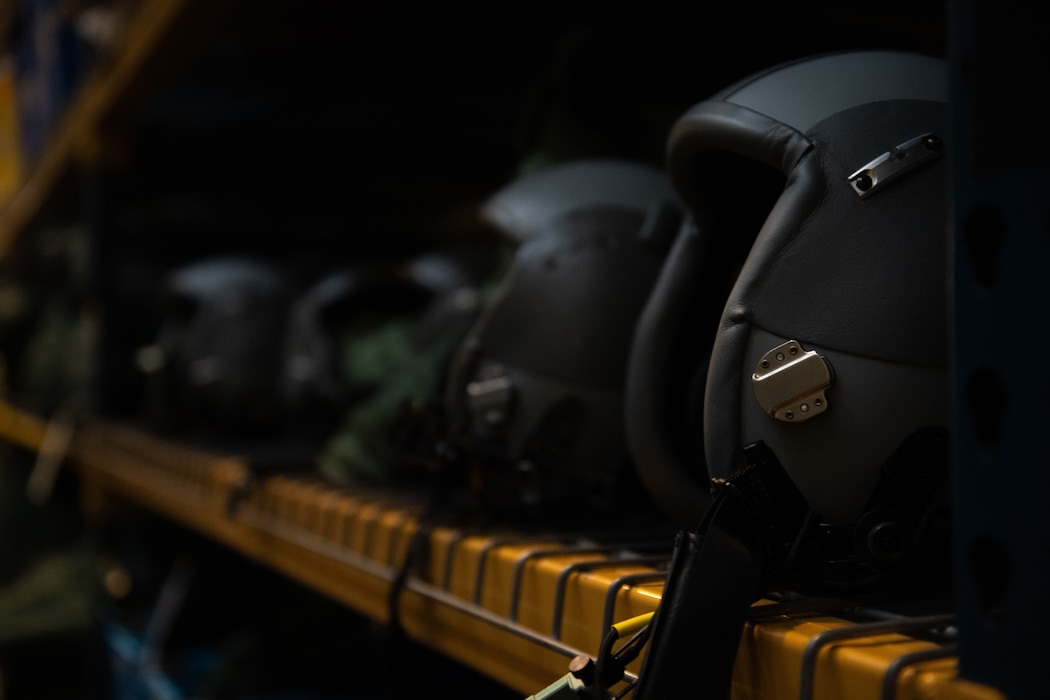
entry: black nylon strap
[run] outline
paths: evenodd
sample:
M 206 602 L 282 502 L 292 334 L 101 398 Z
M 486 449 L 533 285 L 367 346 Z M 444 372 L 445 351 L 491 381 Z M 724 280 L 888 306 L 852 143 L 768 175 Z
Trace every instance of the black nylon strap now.
M 728 698 L 734 661 L 748 611 L 760 593 L 765 564 L 755 529 L 748 524 L 739 499 L 719 495 L 713 504 L 704 531 L 700 533 L 682 532 L 678 535 L 671 567 L 660 605 L 651 623 L 652 633 L 634 693 L 636 700 L 661 700 L 686 697 L 718 699 Z
M 760 598 L 809 509 L 775 459 L 760 449 L 749 456 L 755 460 L 730 480 L 718 485 L 712 504 L 696 532 L 680 532 L 676 540 L 670 571 L 660 605 L 651 623 L 651 637 L 635 690 L 635 700 L 663 700 L 688 697 L 709 700 L 722 700 L 730 696 L 733 669 L 741 637 L 752 604 Z

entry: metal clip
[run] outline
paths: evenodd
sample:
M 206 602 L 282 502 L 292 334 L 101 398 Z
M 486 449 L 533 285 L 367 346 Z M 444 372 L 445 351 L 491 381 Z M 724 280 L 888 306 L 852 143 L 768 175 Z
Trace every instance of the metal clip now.
M 813 351 L 804 351 L 798 342 L 791 340 L 769 351 L 761 358 L 752 376 L 754 394 L 759 404 L 767 414 L 778 420 L 797 423 L 805 421 L 827 410 L 827 402 L 824 392 L 831 384 L 833 377 L 832 370 L 825 358 Z
M 490 426 L 502 425 L 508 420 L 515 394 L 512 378 L 501 366 L 490 364 L 481 368 L 475 378 L 467 384 L 466 389 L 468 404 L 472 413 Z
M 848 180 L 852 188 L 863 200 L 891 181 L 908 172 L 941 156 L 943 152 L 943 140 L 932 132 L 928 132 L 905 142 L 871 161 L 849 176 Z

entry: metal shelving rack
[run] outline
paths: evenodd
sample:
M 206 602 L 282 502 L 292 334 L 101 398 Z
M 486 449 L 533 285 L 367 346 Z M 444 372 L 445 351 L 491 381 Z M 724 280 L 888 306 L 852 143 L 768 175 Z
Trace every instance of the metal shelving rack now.
M 377 621 L 389 620 L 388 594 L 419 524 L 420 502 L 402 494 L 334 486 L 309 475 L 273 474 L 244 491 L 251 478 L 250 464 L 237 456 L 210 454 L 125 426 L 92 419 L 76 429 L 66 459 L 78 471 L 86 513 L 104 514 L 114 499 L 146 508 L 259 561 Z M 656 610 L 663 589 L 664 563 L 671 553 L 647 537 L 623 541 L 598 533 L 479 532 L 438 526 L 428 533 L 424 564 L 407 579 L 399 613 L 404 629 L 413 639 L 527 694 L 537 692 L 566 672 L 569 660 L 578 654 L 596 655 L 605 631 L 615 622 Z M 958 679 L 954 622 L 951 615 L 902 614 L 842 601 L 803 599 L 759 602 L 744 636 L 734 682 L 735 698 L 839 698 L 874 699 L 935 697 L 962 700 L 993 700 L 1002 697 L 995 689 Z M 6 404 L 0 404 L 0 438 L 32 450 L 41 449 L 47 430 L 46 421 Z M 628 667 L 627 680 L 636 672 L 641 659 Z
M 1050 185 L 1050 145 L 1040 113 L 1042 102 L 1041 86 L 1050 64 L 1043 47 L 1046 23 L 1006 5 L 974 0 L 952 4 L 951 29 L 956 151 L 954 170 L 955 272 L 956 500 L 958 511 L 956 580 L 960 621 L 960 672 L 966 677 L 1002 688 L 1009 697 L 1043 697 L 1050 682 L 1048 647 L 1043 634 L 1050 617 L 1040 598 L 1050 589 L 1050 530 L 1042 516 L 1050 481 L 1045 452 L 1038 440 L 1050 420 L 1050 409 L 1042 393 L 1046 383 L 1032 357 L 1041 346 L 1050 295 L 1046 266 L 1050 258 L 1050 213 L 1044 195 Z M 1004 134 L 1025 135 L 1016 148 L 1002 145 Z

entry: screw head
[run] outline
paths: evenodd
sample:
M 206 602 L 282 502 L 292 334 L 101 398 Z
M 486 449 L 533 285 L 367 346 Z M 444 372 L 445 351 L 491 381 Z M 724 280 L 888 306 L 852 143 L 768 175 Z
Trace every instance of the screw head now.
M 907 541 L 907 534 L 902 524 L 890 521 L 878 524 L 869 531 L 868 538 L 868 546 L 875 557 L 881 561 L 888 562 L 896 560 L 903 554 Z
M 595 676 L 596 664 L 593 658 L 583 654 L 579 654 L 569 662 L 569 671 L 573 676 L 587 684 L 592 683 Z

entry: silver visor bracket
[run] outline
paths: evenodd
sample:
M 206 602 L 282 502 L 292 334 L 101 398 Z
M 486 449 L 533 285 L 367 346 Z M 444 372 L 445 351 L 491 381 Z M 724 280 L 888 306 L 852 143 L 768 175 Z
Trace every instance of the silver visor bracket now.
M 504 425 L 509 418 L 515 395 L 513 381 L 509 374 L 502 366 L 495 364 L 487 364 L 480 368 L 475 378 L 465 386 L 469 409 L 474 416 L 490 426 Z
M 878 191 L 889 183 L 905 174 L 940 157 L 944 152 L 943 140 L 933 132 L 928 132 L 900 144 L 891 150 L 879 156 L 863 166 L 848 177 L 848 182 L 857 195 L 864 199 Z
M 776 420 L 792 423 L 803 422 L 825 412 L 828 407 L 825 391 L 829 388 L 833 380 L 833 373 L 830 365 L 824 357 L 812 350 L 806 351 L 797 341 L 791 340 L 772 349 L 763 355 L 756 366 L 752 376 L 752 384 L 755 398 L 764 411 Z

